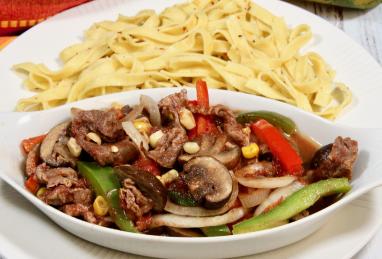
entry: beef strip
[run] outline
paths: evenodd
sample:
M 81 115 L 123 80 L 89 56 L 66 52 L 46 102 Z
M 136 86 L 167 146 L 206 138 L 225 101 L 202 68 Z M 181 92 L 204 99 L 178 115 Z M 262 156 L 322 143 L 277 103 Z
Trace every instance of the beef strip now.
M 357 157 L 358 149 L 358 143 L 352 139 L 348 138 L 337 137 L 332 145 L 332 147 L 326 158 L 321 160 L 319 164 L 315 167 L 311 173 L 314 181 L 331 178 L 348 177 L 346 178 L 351 179 L 352 175 L 352 169 Z
M 77 109 L 72 109 L 73 118 L 72 125 L 72 134 L 77 135 L 81 131 L 90 132 L 94 132 L 100 135 L 103 140 L 109 142 L 115 142 L 119 140 L 125 136 L 122 126 L 121 122 L 118 118 L 119 114 L 117 110 L 111 109 L 107 111 L 99 110 L 88 110 L 88 111 Z
M 164 135 L 159 141 L 157 145 L 154 150 L 150 150 L 147 155 L 156 162 L 163 167 L 172 168 L 177 159 L 177 158 L 181 151 L 184 143 L 188 141 L 186 130 L 181 126 L 178 113 L 182 107 L 186 107 L 187 101 L 186 90 L 182 90 L 180 93 L 176 93 L 168 96 L 162 99 L 159 103 L 159 108 L 163 116 L 172 116 L 172 123 L 167 127 L 162 130 Z
M 112 144 L 111 143 L 99 145 L 90 141 L 86 140 L 85 138 L 79 137 L 76 142 L 88 153 L 96 160 L 98 164 L 102 166 L 109 165 L 120 165 L 132 161 L 138 157 L 139 153 L 137 148 L 127 137 L 119 142 Z M 117 148 L 117 152 L 113 152 L 112 149 L 113 145 Z
M 92 198 L 92 193 L 90 189 L 84 188 L 70 188 L 63 185 L 59 185 L 52 188 L 48 188 L 43 194 L 38 197 L 49 205 L 57 206 L 61 206 L 67 204 L 71 204 L 71 203 L 87 205 L 91 204 Z
M 107 227 L 112 226 L 113 222 L 110 216 L 99 216 L 95 215 L 91 208 L 91 206 L 86 206 L 82 204 L 67 204 L 62 207 L 62 210 L 64 213 L 74 217 L 80 217 L 84 219 L 86 221 L 90 223 L 99 225 Z
M 187 103 L 187 91 L 183 89 L 181 92 L 169 95 L 162 99 L 158 104 L 161 114 L 165 116 L 174 115 L 178 116 L 177 115 L 177 113 L 182 109 L 180 108 L 186 107 Z
M 231 110 L 225 106 L 223 105 L 215 105 L 217 106 L 212 106 L 210 109 L 211 114 L 223 119 L 223 128 L 225 133 L 229 136 L 237 143 L 243 146 L 245 146 L 249 144 L 249 135 L 244 133 L 243 130 L 242 125 L 237 122 L 235 116 Z
M 188 137 L 183 128 L 179 127 L 173 127 L 171 128 L 163 129 L 164 135 L 159 141 L 155 149 L 148 152 L 148 156 L 156 162 L 163 167 L 168 168 L 172 168 L 177 159 L 177 158 L 181 151 L 184 143 L 188 141 Z
M 214 106 L 210 106 L 209 109 L 199 106 L 198 106 L 191 103 L 186 106 L 193 113 L 216 116 L 218 119 L 222 120 L 222 126 L 225 133 L 235 142 L 243 146 L 248 145 L 250 141 L 250 135 L 243 132 L 243 126 L 237 122 L 235 116 L 231 110 L 227 107 L 219 104 Z
M 44 163 L 37 166 L 36 173 L 37 178 L 40 183 L 46 184 L 47 188 L 56 187 L 54 186 L 63 185 L 67 187 L 85 187 L 82 181 L 79 180 L 77 172 L 73 169 L 69 167 L 65 167 L 51 168 Z
M 28 177 L 36 172 L 36 169 L 40 161 L 40 144 L 36 144 L 28 154 L 26 159 L 25 168 L 25 172 Z
M 74 116 L 71 130 L 74 137 L 79 145 L 102 166 L 109 165 L 118 165 L 126 163 L 135 159 L 139 154 L 138 149 L 128 138 L 124 132 L 121 123 L 118 119 L 117 111 L 114 109 L 107 111 L 103 111 L 95 110 L 85 111 L 77 109 L 73 109 L 72 112 Z M 110 143 L 104 143 L 100 145 L 88 140 L 86 136 L 90 132 L 94 132 L 100 135 L 102 139 Z M 114 145 L 118 150 L 113 152 L 112 148 Z
M 139 190 L 134 186 L 134 182 L 130 179 L 126 178 L 123 182 L 123 188 L 120 189 L 119 192 L 120 203 L 122 208 L 129 217 L 131 219 L 135 220 L 140 218 L 146 213 L 150 211 L 153 207 L 153 201 L 150 199 L 145 197 L 140 190 Z

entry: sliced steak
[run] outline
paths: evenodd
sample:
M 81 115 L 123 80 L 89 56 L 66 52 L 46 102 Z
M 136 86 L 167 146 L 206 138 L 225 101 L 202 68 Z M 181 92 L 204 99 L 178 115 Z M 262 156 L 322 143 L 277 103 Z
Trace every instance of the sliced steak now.
M 223 105 L 215 105 L 217 106 L 213 106 L 210 108 L 210 112 L 213 116 L 214 115 L 223 120 L 223 129 L 226 134 L 230 137 L 237 143 L 243 146 L 245 146 L 249 144 L 249 135 L 244 133 L 243 130 L 242 125 L 237 122 L 235 116 L 231 110 L 225 106 Z
M 153 201 L 150 199 L 145 197 L 140 190 L 135 187 L 134 182 L 130 179 L 125 179 L 123 182 L 123 188 L 119 189 L 119 194 L 120 202 L 121 206 L 125 212 L 131 219 L 135 220 L 140 218 L 146 213 L 150 211 L 153 207 Z
M 126 137 L 126 138 L 116 143 L 112 144 L 111 143 L 99 145 L 84 138 L 79 137 L 81 138 L 77 138 L 77 142 L 89 155 L 93 157 L 96 162 L 102 166 L 109 165 L 119 165 L 127 163 L 137 158 L 139 154 L 137 147 Z
M 62 207 L 62 210 L 64 213 L 74 217 L 80 217 L 84 219 L 86 221 L 90 223 L 99 225 L 107 227 L 112 225 L 113 223 L 111 217 L 107 216 L 96 216 L 92 210 L 91 206 L 87 206 L 80 204 L 67 204 Z
M 75 186 L 76 187 L 84 187 L 83 182 L 78 179 L 78 173 L 73 169 L 69 167 L 50 168 L 49 166 L 44 163 L 38 166 L 36 170 L 36 176 L 40 183 L 46 184 L 47 188 L 56 187 L 54 186 L 63 185 L 69 187 Z
M 352 139 L 348 138 L 337 137 L 333 144 L 326 146 L 318 151 L 317 152 L 312 160 L 311 167 L 313 171 L 311 174 L 314 180 L 318 180 L 332 178 L 346 177 L 351 180 L 352 176 L 352 169 L 357 157 L 358 149 L 358 143 Z
M 70 188 L 63 185 L 59 185 L 59 186 L 47 189 L 39 198 L 49 205 L 57 206 L 61 206 L 67 204 L 75 203 L 78 204 L 87 205 L 91 204 L 92 198 L 92 193 L 90 189 L 84 188 Z
M 158 104 L 161 113 L 165 116 L 169 116 L 170 114 L 175 115 L 182 109 L 180 108 L 186 107 L 187 103 L 187 92 L 184 88 L 181 92 L 169 95 L 161 100 Z
M 91 110 L 87 111 L 78 109 L 72 109 L 72 113 L 73 117 L 71 130 L 73 135 L 85 135 L 89 132 L 94 132 L 100 135 L 103 140 L 109 142 L 115 142 L 119 140 L 125 136 L 119 116 L 119 112 L 115 109 L 111 109 L 107 111 L 99 110 Z
M 176 127 L 168 128 L 163 130 L 164 135 L 159 141 L 155 149 L 148 152 L 148 156 L 156 162 L 163 167 L 168 168 L 172 168 L 177 159 L 177 158 L 181 151 L 184 143 L 188 141 L 188 138 L 185 130 L 180 126 L 174 126 Z

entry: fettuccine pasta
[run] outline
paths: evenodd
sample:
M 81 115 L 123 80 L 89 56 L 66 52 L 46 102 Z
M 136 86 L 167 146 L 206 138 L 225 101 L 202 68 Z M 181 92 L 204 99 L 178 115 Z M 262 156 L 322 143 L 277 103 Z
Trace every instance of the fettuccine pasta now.
M 59 54 L 64 66 L 59 71 L 53 71 L 42 64 L 23 63 L 16 65 L 15 69 L 26 73 L 25 87 L 38 93 L 33 96 L 19 101 L 16 110 L 21 111 L 48 109 L 69 102 L 104 94 L 137 89 L 163 87 L 194 86 L 197 79 L 204 79 L 210 87 L 238 91 L 267 97 L 288 103 L 327 118 L 334 119 L 351 101 L 351 93 L 345 85 L 334 82 L 335 73 L 317 53 L 302 54 L 300 50 L 312 37 L 312 33 L 307 25 L 300 25 L 289 29 L 283 19 L 272 14 L 250 0 L 194 0 L 191 2 L 172 6 L 158 14 L 151 10 L 144 10 L 131 17 L 120 15 L 116 21 L 104 21 L 93 25 L 85 33 L 83 42 L 68 47 Z

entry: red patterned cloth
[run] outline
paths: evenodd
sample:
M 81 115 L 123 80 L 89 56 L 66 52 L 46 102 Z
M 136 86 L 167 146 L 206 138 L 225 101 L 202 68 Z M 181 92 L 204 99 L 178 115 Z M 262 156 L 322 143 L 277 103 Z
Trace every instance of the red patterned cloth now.
M 0 0 L 0 36 L 17 34 L 42 21 L 48 17 L 67 9 L 89 1 L 90 0 Z

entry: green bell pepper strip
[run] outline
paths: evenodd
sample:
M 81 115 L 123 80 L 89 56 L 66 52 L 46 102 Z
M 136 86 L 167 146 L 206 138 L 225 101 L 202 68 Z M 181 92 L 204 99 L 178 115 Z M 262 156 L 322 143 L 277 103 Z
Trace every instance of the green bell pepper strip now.
M 240 123 L 251 123 L 256 121 L 260 119 L 264 119 L 273 125 L 278 127 L 280 128 L 286 133 L 290 135 L 296 131 L 297 127 L 294 121 L 287 117 L 278 113 L 269 111 L 252 111 L 254 112 L 249 112 L 241 114 L 239 114 L 236 118 L 236 120 Z
M 76 164 L 81 175 L 89 182 L 96 194 L 104 197 L 107 201 L 110 208 L 110 213 L 115 223 L 121 230 L 131 232 L 138 232 L 135 228 L 133 223 L 125 214 L 121 208 L 119 201 L 118 190 L 121 186 L 117 176 L 114 172 L 112 167 L 99 167 L 96 163 L 92 162 L 86 162 L 80 161 Z
M 322 180 L 318 182 L 308 185 L 289 196 L 282 202 L 279 205 L 267 212 L 258 216 L 255 216 L 247 220 L 241 222 L 233 226 L 233 234 L 238 234 L 257 231 L 274 227 L 278 222 L 287 220 L 310 207 L 322 197 L 339 193 L 346 193 L 352 188 L 347 178 L 332 178 L 330 179 Z
M 361 9 L 365 9 L 374 7 L 382 2 L 381 0 L 308 0 L 306 1 L 316 2 L 324 4 L 336 5 L 339 6 L 353 8 Z
M 226 225 L 221 225 L 219 226 L 214 226 L 201 228 L 202 232 L 208 237 L 216 236 L 220 236 L 231 235 L 231 232 L 228 226 Z
M 198 202 L 189 195 L 185 193 L 180 192 L 173 190 L 168 190 L 168 195 L 171 200 L 172 201 L 176 204 L 187 207 L 194 207 L 199 205 Z

